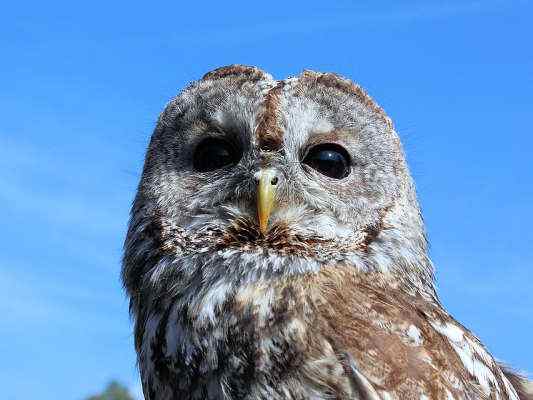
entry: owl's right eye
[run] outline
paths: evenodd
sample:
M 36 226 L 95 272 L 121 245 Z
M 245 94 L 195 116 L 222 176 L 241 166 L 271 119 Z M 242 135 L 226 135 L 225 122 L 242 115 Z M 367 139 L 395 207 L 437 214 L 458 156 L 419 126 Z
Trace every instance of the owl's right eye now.
M 194 169 L 200 172 L 206 172 L 216 170 L 227 166 L 236 164 L 240 158 L 240 152 L 226 140 L 218 138 L 210 137 L 200 142 L 194 151 L 193 158 L 193 165 Z

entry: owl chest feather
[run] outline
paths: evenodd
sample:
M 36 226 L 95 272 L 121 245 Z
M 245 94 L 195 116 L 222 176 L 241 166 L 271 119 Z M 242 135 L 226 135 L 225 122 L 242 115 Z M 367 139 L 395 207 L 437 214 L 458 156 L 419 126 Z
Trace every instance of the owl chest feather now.
M 148 319 L 141 357 L 143 383 L 150 399 L 359 399 L 344 358 L 349 353 L 383 399 L 515 399 L 512 389 L 494 361 L 471 334 L 462 328 L 438 307 L 419 298 L 410 297 L 395 289 L 351 274 L 343 274 L 335 271 L 316 274 L 300 279 L 275 282 L 264 282 L 227 290 L 220 287 L 206 292 L 187 303 L 176 301 Z M 477 364 L 468 368 L 467 355 Z
M 163 313 L 153 317 L 153 322 L 146 325 L 146 329 L 153 332 L 146 335 L 144 358 L 139 364 L 146 366 L 143 376 L 145 388 L 152 388 L 149 399 L 312 399 L 349 398 L 351 389 L 342 364 L 328 341 L 319 333 L 311 329 L 316 319 L 316 312 L 313 303 L 301 289 L 289 286 L 283 288 L 253 285 L 236 291 L 215 300 L 216 304 L 205 304 L 205 299 L 185 305 L 174 304 Z

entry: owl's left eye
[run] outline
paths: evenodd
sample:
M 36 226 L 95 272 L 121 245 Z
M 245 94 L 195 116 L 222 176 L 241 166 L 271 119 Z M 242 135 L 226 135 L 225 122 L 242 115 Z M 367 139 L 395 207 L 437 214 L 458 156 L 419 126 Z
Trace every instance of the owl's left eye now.
M 330 143 L 324 143 L 313 147 L 309 150 L 303 161 L 303 163 L 308 165 L 322 174 L 335 179 L 341 179 L 347 177 L 350 172 L 350 158 L 348 152 L 342 147 L 336 144 Z
M 194 169 L 200 172 L 206 172 L 216 170 L 227 166 L 236 164 L 240 158 L 240 153 L 230 143 L 223 139 L 210 137 L 200 142 L 194 151 L 193 158 L 193 165 Z

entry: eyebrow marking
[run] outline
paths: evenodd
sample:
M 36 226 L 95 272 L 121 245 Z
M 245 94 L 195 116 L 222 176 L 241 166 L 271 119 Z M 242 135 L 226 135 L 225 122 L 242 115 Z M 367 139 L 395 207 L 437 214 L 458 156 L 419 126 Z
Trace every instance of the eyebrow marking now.
M 319 131 L 311 131 L 309 134 L 308 143 L 316 144 L 321 143 L 329 142 L 334 143 L 342 142 L 344 139 L 353 137 L 353 132 L 343 129 L 333 129 L 328 131 L 323 132 Z
M 282 120 L 280 109 L 281 98 L 286 86 L 296 89 L 293 95 L 297 96 L 305 94 L 305 89 L 318 85 L 334 89 L 347 94 L 355 96 L 357 100 L 374 113 L 388 128 L 393 129 L 393 125 L 391 120 L 380 106 L 357 84 L 334 73 L 322 73 L 305 70 L 297 77 L 279 81 L 274 81 L 269 74 L 256 67 L 236 64 L 221 67 L 207 73 L 202 77 L 201 81 L 211 81 L 228 78 L 233 80 L 238 86 L 248 82 L 261 84 L 261 81 L 271 82 L 268 86 L 263 86 L 264 99 L 262 104 L 263 110 L 258 114 L 255 134 L 259 149 L 267 151 L 276 151 L 282 148 L 284 132 L 281 125 Z M 335 133 L 331 132 L 333 138 Z
M 283 140 L 283 135 L 284 133 L 280 125 L 280 115 L 279 108 L 281 95 L 283 91 L 286 81 L 279 81 L 276 85 L 265 94 L 264 111 L 260 114 L 256 132 L 259 148 L 263 150 L 272 151 L 280 150 Z

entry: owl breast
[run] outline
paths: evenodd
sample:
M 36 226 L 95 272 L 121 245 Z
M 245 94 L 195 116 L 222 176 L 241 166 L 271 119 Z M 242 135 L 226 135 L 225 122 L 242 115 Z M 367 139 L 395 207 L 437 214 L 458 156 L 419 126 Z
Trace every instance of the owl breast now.
M 145 325 L 140 360 L 144 388 L 148 399 L 359 399 L 345 361 L 348 353 L 382 398 L 391 399 L 425 398 L 430 399 L 513 399 L 513 389 L 494 361 L 472 335 L 434 304 L 423 298 L 409 295 L 385 281 L 344 268 L 334 268 L 288 280 L 257 282 L 236 288 L 221 284 L 199 291 L 199 295 L 186 301 L 178 297 L 149 316 Z M 465 368 L 465 354 L 469 351 L 472 362 L 478 362 L 471 369 Z
M 311 328 L 318 322 L 317 303 L 301 284 L 295 285 L 281 282 L 277 285 L 256 283 L 231 291 L 219 286 L 205 292 L 205 296 L 199 297 L 187 305 L 177 300 L 162 307 L 164 311 L 152 314 L 145 324 L 140 363 L 144 386 L 148 399 L 314 399 L 351 398 L 353 390 L 342 360 L 325 336 Z

